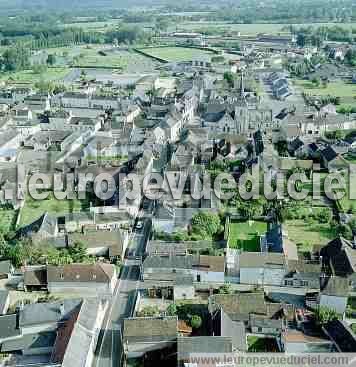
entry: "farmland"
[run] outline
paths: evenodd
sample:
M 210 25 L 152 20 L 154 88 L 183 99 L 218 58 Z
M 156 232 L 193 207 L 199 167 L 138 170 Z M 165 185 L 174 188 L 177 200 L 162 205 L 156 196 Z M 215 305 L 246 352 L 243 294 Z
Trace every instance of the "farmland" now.
M 356 84 L 346 83 L 342 81 L 337 81 L 328 83 L 326 87 L 322 86 L 315 86 L 311 81 L 303 80 L 294 80 L 294 84 L 302 88 L 304 92 L 310 95 L 317 96 L 327 96 L 340 97 L 340 104 L 351 105 L 356 105 L 356 99 L 355 101 L 356 93 Z
M 41 72 L 37 73 L 32 70 L 26 70 L 13 73 L 5 73 L 1 75 L 0 79 L 4 81 L 8 81 L 26 83 L 35 83 L 41 81 L 59 81 L 65 77 L 70 71 L 68 67 L 56 67 L 54 68 L 48 68 Z
M 198 49 L 191 48 L 177 47 L 154 47 L 152 48 L 144 48 L 140 49 L 140 51 L 157 58 L 165 60 L 169 62 L 175 62 L 188 61 L 195 58 L 202 58 L 209 59 L 213 54 L 212 52 Z

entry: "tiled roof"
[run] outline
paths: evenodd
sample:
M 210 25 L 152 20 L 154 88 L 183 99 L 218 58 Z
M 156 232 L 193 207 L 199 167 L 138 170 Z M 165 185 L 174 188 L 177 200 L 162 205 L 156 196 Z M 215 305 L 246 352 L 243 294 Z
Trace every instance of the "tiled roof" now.
M 114 275 L 115 268 L 112 264 L 97 263 L 95 264 L 73 264 L 61 266 L 47 266 L 47 277 L 48 283 L 54 282 L 61 283 L 69 282 L 80 283 L 84 282 L 101 283 L 110 283 Z

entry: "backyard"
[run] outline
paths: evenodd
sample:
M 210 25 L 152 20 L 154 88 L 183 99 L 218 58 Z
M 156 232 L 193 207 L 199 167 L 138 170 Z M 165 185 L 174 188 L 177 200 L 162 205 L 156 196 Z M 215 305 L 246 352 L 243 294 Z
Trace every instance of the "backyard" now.
M 70 199 L 63 200 L 59 200 L 54 197 L 53 193 L 50 193 L 47 199 L 43 200 L 35 200 L 29 195 L 26 196 L 25 203 L 21 211 L 20 226 L 22 226 L 30 224 L 39 218 L 46 212 L 47 212 L 51 215 L 57 216 L 75 212 L 79 212 L 88 209 L 89 205 L 87 201 L 83 200 L 83 201 L 77 199 L 69 200 Z
M 255 252 L 260 252 L 260 236 L 266 233 L 267 229 L 267 224 L 263 222 L 250 221 L 248 222 L 231 222 L 229 226 L 229 231 L 228 244 L 230 248 L 240 249 L 244 251 Z
M 142 48 L 139 50 L 149 55 L 171 62 L 191 61 L 193 59 L 199 59 L 203 58 L 209 61 L 213 53 L 206 50 L 197 49 L 193 48 L 175 47 L 155 47 L 153 48 Z
M 312 221 L 301 219 L 295 219 L 293 220 L 289 220 L 284 223 L 283 228 L 287 233 L 289 239 L 297 244 L 298 250 L 302 252 L 306 251 L 310 251 L 314 245 L 324 245 L 337 236 L 336 230 L 328 223 L 324 224 Z

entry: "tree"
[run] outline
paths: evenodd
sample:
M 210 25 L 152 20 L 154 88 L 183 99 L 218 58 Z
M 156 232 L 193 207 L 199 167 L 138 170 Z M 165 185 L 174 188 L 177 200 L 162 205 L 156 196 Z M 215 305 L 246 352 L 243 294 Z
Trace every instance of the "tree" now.
M 177 307 L 178 306 L 174 303 L 173 303 L 169 305 L 166 311 L 168 316 L 176 316 L 178 312 Z
M 89 260 L 89 258 L 87 254 L 87 249 L 85 245 L 81 242 L 75 242 L 73 246 L 69 248 L 68 252 L 74 263 L 80 263 L 85 262 Z
M 28 69 L 30 65 L 29 58 L 30 56 L 29 51 L 27 48 L 20 46 L 16 46 L 18 47 L 12 47 L 6 50 L 3 54 L 2 60 L 3 68 L 7 71 L 19 71 L 23 70 Z
M 339 319 L 339 316 L 336 311 L 327 307 L 321 306 L 322 307 L 318 307 L 315 313 L 316 321 L 318 325 L 322 326 L 326 324 L 331 321 Z
M 225 72 L 223 76 L 224 80 L 228 83 L 229 87 L 232 88 L 234 87 L 234 77 L 232 73 L 230 72 Z
M 199 234 L 204 235 L 211 238 L 221 230 L 221 224 L 220 219 L 218 214 L 211 212 L 204 211 L 200 211 L 200 212 L 193 216 L 191 223 L 192 223 L 192 232 Z
M 47 60 L 47 64 L 51 66 L 55 65 L 56 63 L 56 55 L 54 54 L 49 54 Z
M 296 42 L 299 47 L 304 47 L 306 44 L 306 38 L 305 34 L 301 33 L 298 33 L 297 37 L 297 41 Z
M 226 283 L 224 285 L 219 288 L 219 294 L 232 294 L 233 292 L 231 285 L 232 284 Z
M 147 306 L 142 309 L 142 310 L 138 312 L 139 317 L 158 317 L 160 313 L 159 310 L 160 309 L 156 306 Z
M 198 329 L 200 328 L 202 324 L 202 320 L 200 316 L 198 315 L 193 315 L 190 320 L 190 324 L 193 329 Z
M 169 26 L 169 24 L 168 20 L 164 17 L 161 17 L 157 19 L 156 24 L 155 26 L 158 31 L 166 32 Z
M 42 74 L 46 72 L 47 68 L 47 66 L 42 64 L 37 64 L 32 67 L 32 69 L 34 74 Z

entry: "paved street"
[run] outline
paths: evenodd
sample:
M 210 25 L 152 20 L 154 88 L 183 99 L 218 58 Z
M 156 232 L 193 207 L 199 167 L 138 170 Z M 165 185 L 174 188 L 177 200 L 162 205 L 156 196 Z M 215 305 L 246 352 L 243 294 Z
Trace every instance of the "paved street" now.
M 139 261 L 135 260 L 125 260 L 121 273 L 117 288 L 114 295 L 106 318 L 103 324 L 103 329 L 98 341 L 93 367 L 116 367 L 121 365 L 123 353 L 121 342 L 121 328 L 124 318 L 131 316 L 140 282 L 140 272 Z M 145 218 L 143 227 L 141 230 L 134 232 L 131 242 L 129 250 L 134 252 L 138 255 L 142 255 L 151 229 L 151 221 Z

